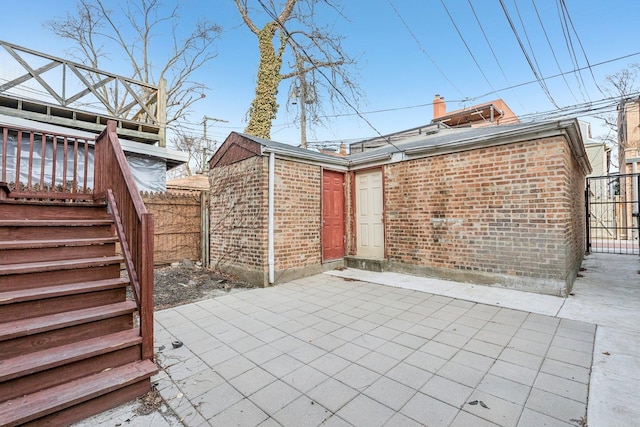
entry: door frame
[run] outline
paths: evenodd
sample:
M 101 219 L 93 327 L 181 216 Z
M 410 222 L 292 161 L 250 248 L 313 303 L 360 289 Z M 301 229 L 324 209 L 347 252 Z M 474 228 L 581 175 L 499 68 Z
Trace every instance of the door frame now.
M 321 263 L 332 262 L 344 258 L 347 254 L 347 226 L 346 222 L 348 213 L 347 204 L 346 187 L 348 172 L 321 167 L 320 192 L 320 239 L 321 259 Z M 343 220 L 342 228 L 343 250 L 343 255 L 337 258 L 327 259 L 325 258 L 324 243 L 324 226 L 323 222 L 324 210 L 324 172 L 326 171 L 343 175 L 343 214 L 342 212 Z
M 351 206 L 349 222 L 350 222 L 350 234 L 348 255 L 358 256 L 357 249 L 357 211 L 356 194 L 357 188 L 356 181 L 356 176 L 358 173 L 369 172 L 376 170 L 380 170 L 381 174 L 381 191 L 382 203 L 383 247 L 383 255 L 384 259 L 388 258 L 387 230 L 386 217 L 387 206 L 385 194 L 385 186 L 386 182 L 385 177 L 385 165 L 379 165 L 362 168 L 354 171 L 349 171 L 350 205 Z

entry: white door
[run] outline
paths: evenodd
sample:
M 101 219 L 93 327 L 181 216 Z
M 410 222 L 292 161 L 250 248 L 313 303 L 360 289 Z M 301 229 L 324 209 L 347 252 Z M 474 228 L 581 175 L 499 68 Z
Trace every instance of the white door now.
M 382 182 L 382 171 L 379 170 L 356 173 L 356 213 L 357 235 L 357 255 L 363 257 L 380 259 L 384 258 L 384 236 L 383 213 Z

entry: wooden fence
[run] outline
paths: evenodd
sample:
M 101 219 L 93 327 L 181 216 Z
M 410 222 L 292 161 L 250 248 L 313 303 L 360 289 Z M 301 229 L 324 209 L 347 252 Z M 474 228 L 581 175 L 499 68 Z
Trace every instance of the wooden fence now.
M 154 256 L 156 265 L 168 264 L 186 259 L 194 260 L 202 260 L 202 229 L 207 230 L 206 224 L 202 218 L 202 205 L 207 192 L 197 191 L 180 193 L 141 193 L 147 211 L 154 214 L 155 222 Z

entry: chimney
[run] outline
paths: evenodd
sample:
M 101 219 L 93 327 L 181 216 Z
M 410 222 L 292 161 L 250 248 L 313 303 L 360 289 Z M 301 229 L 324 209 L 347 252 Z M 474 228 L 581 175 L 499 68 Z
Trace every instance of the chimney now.
M 341 143 L 339 149 L 339 155 L 342 157 L 346 157 L 347 155 L 346 147 L 345 143 Z
M 433 118 L 434 120 L 445 115 L 446 113 L 446 105 L 444 99 L 444 97 L 442 97 L 438 94 L 436 94 L 433 103 Z

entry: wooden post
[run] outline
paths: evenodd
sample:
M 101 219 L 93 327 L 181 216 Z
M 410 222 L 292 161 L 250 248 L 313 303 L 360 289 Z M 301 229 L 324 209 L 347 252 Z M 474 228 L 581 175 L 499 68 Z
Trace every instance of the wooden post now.
M 154 360 L 154 280 L 153 276 L 154 260 L 154 224 L 153 215 L 145 212 L 142 216 L 141 227 L 142 239 L 141 256 L 142 260 L 141 271 L 139 272 L 141 297 L 140 298 L 140 322 L 142 341 L 142 359 Z
M 156 119 L 160 127 L 158 135 L 159 137 L 159 147 L 166 148 L 166 136 L 167 114 L 167 82 L 165 78 L 161 78 L 159 82 L 158 89 L 158 96 L 157 115 Z

